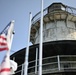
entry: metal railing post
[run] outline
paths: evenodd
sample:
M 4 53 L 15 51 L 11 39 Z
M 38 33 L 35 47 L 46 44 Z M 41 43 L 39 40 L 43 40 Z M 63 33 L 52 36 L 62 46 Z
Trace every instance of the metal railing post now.
M 60 70 L 60 59 L 59 55 L 57 55 L 58 67 L 59 72 Z
M 38 55 L 38 48 L 36 48 L 36 57 L 35 68 L 35 75 L 37 72 L 37 67 Z
M 21 75 L 23 75 L 24 68 L 24 64 L 22 64 L 22 66 Z

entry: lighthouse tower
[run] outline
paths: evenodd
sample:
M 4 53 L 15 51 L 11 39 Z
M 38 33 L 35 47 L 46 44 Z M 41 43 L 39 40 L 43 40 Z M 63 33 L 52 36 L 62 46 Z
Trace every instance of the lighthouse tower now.
M 76 9 L 62 4 L 63 3 L 54 3 L 52 4 L 47 8 L 44 10 L 44 14 L 43 23 L 44 21 L 43 30 L 43 42 L 49 42 L 58 41 L 69 40 L 69 42 L 70 42 L 74 40 L 75 42 L 76 38 L 76 17 L 75 13 Z M 32 20 L 31 36 L 31 42 L 34 44 L 38 44 L 39 43 L 39 39 L 40 33 L 39 34 L 40 25 L 40 17 L 37 17 L 41 14 L 39 13 L 35 15 Z
M 76 8 L 75 8 L 65 5 L 61 3 L 52 3 L 52 4 L 45 9 L 44 8 L 43 23 L 43 52 L 42 69 L 42 74 L 45 75 L 76 75 Z M 31 31 L 30 40 L 33 44 L 34 45 L 30 46 L 29 55 L 29 62 L 28 71 L 28 75 L 38 75 L 39 71 L 38 72 L 39 64 L 39 48 L 40 32 L 40 14 L 42 13 L 38 12 L 32 19 Z M 25 51 L 26 48 L 23 49 L 17 52 L 12 55 L 11 54 L 11 58 L 15 57 L 16 62 L 20 65 L 23 65 L 21 66 L 19 66 L 18 71 L 17 73 L 16 71 L 16 75 L 19 75 L 24 74 L 23 69 L 24 69 L 23 64 L 24 63 Z M 19 61 L 20 60 L 22 61 Z
M 76 59 L 76 14 L 75 16 L 76 12 L 76 9 L 65 5 L 61 3 L 54 3 L 52 4 L 45 9 L 44 8 L 43 24 L 43 44 L 44 42 L 43 49 L 43 65 L 42 70 L 43 68 L 43 74 L 49 75 L 53 75 L 50 73 L 57 73 L 57 72 L 61 74 L 59 75 L 63 75 L 63 73 L 60 72 L 64 72 L 65 74 L 66 75 L 65 70 L 69 75 L 71 74 L 69 73 L 73 74 L 73 72 L 76 72 L 75 70 L 76 68 L 76 63 L 73 63 L 76 61 L 75 57 Z M 38 13 L 34 16 L 32 20 L 31 35 L 31 42 L 34 44 L 39 44 L 40 36 L 40 31 L 39 33 L 40 29 L 40 12 Z

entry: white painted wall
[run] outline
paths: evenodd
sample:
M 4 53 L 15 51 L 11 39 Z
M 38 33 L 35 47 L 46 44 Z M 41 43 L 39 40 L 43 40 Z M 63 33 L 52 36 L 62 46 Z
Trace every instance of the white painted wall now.
M 76 30 L 75 23 L 70 21 L 67 22 L 67 23 L 64 21 L 58 21 L 56 22 L 48 23 L 45 25 L 44 25 L 43 29 L 44 27 L 43 31 L 44 29 L 43 34 L 43 42 L 53 41 L 62 40 L 76 40 Z M 35 37 L 35 44 L 39 43 L 39 39 L 40 35 L 39 34 L 39 30 L 38 30 Z

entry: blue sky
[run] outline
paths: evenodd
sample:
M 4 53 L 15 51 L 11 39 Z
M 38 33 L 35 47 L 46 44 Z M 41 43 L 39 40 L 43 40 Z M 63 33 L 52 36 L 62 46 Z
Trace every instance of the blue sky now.
M 15 28 L 14 26 L 15 34 L 13 40 L 11 51 L 11 55 L 13 53 L 12 50 L 15 52 L 25 47 L 26 47 L 27 43 L 28 28 L 29 22 L 29 12 L 32 12 L 33 17 L 39 10 L 40 12 L 41 0 L 0 0 L 0 33 L 6 25 L 12 20 L 15 20 Z M 71 6 L 76 8 L 76 0 L 44 0 L 44 8 L 45 8 L 54 2 L 61 2 L 66 5 Z M 4 52 L 5 54 L 4 50 L 3 52 L 0 52 L 0 60 L 1 62 L 4 56 Z

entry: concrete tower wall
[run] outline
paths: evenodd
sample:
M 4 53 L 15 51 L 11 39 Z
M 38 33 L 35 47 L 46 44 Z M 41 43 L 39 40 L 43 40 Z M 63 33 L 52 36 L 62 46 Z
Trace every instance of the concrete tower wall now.
M 76 24 L 75 23 L 71 21 L 66 21 L 68 22 L 64 21 L 57 21 L 53 22 L 50 22 L 44 25 L 43 28 L 43 42 L 53 41 L 62 40 L 76 40 Z M 35 44 L 39 43 L 39 35 L 40 37 L 39 33 L 40 34 L 38 29 L 35 36 Z

